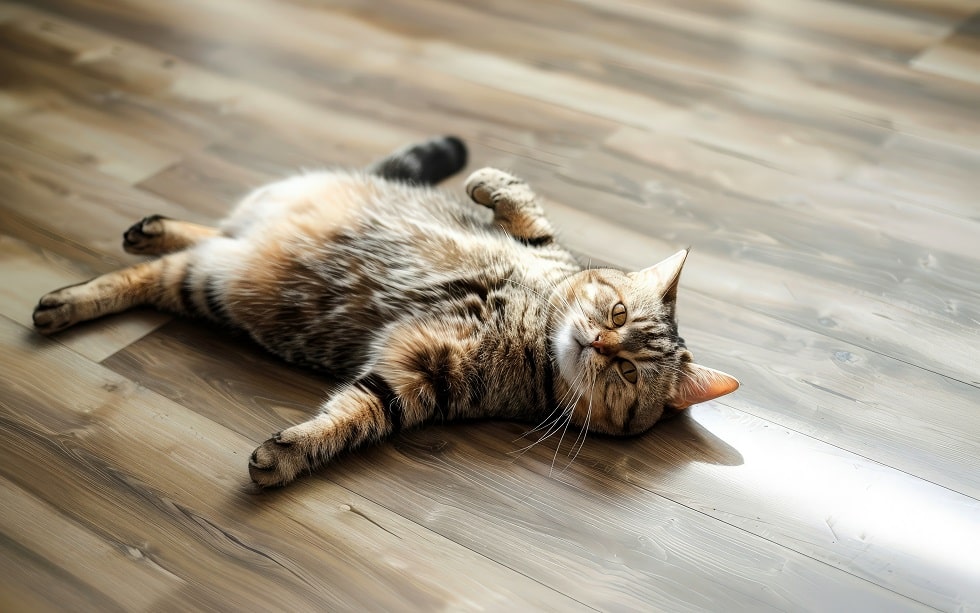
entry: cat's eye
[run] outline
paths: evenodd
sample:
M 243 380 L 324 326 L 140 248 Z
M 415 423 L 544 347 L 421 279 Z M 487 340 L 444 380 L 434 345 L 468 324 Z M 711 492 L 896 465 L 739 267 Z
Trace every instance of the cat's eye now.
M 632 384 L 636 383 L 638 379 L 638 373 L 634 364 L 625 360 L 619 360 L 618 365 L 620 373 L 626 381 Z
M 625 305 L 622 303 L 617 303 L 613 308 L 611 314 L 613 324 L 618 328 L 626 323 L 627 315 L 627 311 Z

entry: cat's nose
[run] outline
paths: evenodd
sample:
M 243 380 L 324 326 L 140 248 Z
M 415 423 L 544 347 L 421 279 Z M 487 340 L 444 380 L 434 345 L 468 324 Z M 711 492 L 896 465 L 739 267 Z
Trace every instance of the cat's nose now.
M 604 337 L 600 332 L 591 344 L 592 347 L 602 355 L 613 356 L 617 354 L 619 350 L 619 344 L 613 339 L 609 337 Z

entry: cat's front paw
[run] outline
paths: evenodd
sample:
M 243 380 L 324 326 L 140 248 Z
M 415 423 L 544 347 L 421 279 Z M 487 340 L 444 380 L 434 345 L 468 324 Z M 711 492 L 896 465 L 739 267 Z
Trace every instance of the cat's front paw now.
M 249 464 L 249 474 L 252 481 L 261 487 L 281 487 L 292 481 L 303 471 L 311 469 L 311 459 L 304 450 L 301 442 L 290 440 L 288 430 L 279 433 L 264 442 L 254 450 L 250 457 Z
M 74 285 L 56 290 L 43 296 L 34 310 L 32 318 L 35 329 L 42 334 L 49 335 L 65 329 L 79 322 L 82 318 L 79 314 L 77 309 L 79 289 L 80 285 Z
M 164 217 L 157 215 L 153 215 L 144 218 L 129 228 L 123 235 L 123 248 L 128 253 L 140 255 L 154 255 L 164 252 L 163 240 L 164 230 Z
M 486 207 L 495 208 L 495 195 L 499 195 L 502 190 L 515 186 L 523 185 L 524 181 L 506 172 L 494 168 L 486 167 L 473 172 L 467 179 L 465 183 L 465 191 L 473 201 Z

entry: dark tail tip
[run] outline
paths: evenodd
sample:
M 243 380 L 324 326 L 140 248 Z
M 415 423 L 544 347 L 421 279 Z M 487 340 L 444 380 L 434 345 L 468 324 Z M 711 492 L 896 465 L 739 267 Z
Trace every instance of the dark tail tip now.
M 434 185 L 463 169 L 468 161 L 468 151 L 463 141 L 455 136 L 441 136 L 404 148 L 369 166 L 368 171 L 387 179 L 429 185 Z
M 445 146 L 449 147 L 457 164 L 456 168 L 452 172 L 453 174 L 463 169 L 468 162 L 468 150 L 463 140 L 458 137 L 452 135 L 448 135 L 441 138 Z

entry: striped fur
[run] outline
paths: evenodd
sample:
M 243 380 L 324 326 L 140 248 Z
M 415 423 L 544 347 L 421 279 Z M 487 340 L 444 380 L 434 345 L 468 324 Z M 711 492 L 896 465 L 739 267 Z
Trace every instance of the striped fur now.
M 350 383 L 327 400 L 315 418 L 282 431 L 255 449 L 249 461 L 251 479 L 263 486 L 284 484 L 344 451 L 426 422 L 489 417 L 539 422 L 545 434 L 572 426 L 613 434 L 634 434 L 646 430 L 669 408 L 679 408 L 731 391 L 738 383 L 726 375 L 694 365 L 677 332 L 673 309 L 684 252 L 644 271 L 583 270 L 557 242 L 536 196 L 523 181 L 495 169 L 480 169 L 469 177 L 465 191 L 476 204 L 466 204 L 429 186 L 459 169 L 467 156 L 461 142 L 449 136 L 404 149 L 360 172 L 337 171 L 302 174 L 261 188 L 245 198 L 217 230 L 156 216 L 143 219 L 124 234 L 126 250 L 161 257 L 42 297 L 33 317 L 36 328 L 50 334 L 82 321 L 144 304 L 237 327 L 283 359 L 323 370 Z

